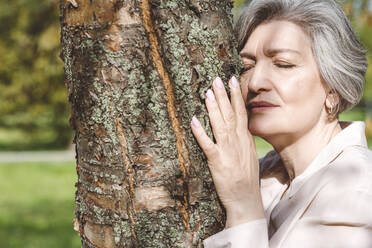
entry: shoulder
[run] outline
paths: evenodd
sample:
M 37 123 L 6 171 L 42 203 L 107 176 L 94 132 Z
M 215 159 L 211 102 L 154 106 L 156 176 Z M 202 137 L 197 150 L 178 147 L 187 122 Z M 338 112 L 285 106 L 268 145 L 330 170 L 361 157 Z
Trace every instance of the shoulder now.
M 326 175 L 327 179 L 325 184 L 321 188 L 313 202 L 309 211 L 314 211 L 326 218 L 338 216 L 344 218 L 348 218 L 364 222 L 372 223 L 372 216 L 370 213 L 370 209 L 372 209 L 372 152 L 366 148 L 361 146 L 353 146 L 345 149 L 334 161 L 330 163 Z M 321 209 L 321 213 L 317 211 Z
M 331 174 L 335 174 L 335 182 L 337 181 L 342 184 L 346 187 L 354 187 L 369 185 L 372 179 L 372 151 L 366 147 L 362 146 L 350 146 L 346 148 L 342 152 L 330 165 Z M 372 184 L 371 189 L 372 191 Z
M 346 162 L 350 164 L 356 165 L 367 166 L 371 167 L 372 165 L 372 151 L 367 148 L 368 147 L 360 146 L 348 146 L 350 147 L 346 147 L 340 155 L 338 160 L 340 161 L 338 162 Z

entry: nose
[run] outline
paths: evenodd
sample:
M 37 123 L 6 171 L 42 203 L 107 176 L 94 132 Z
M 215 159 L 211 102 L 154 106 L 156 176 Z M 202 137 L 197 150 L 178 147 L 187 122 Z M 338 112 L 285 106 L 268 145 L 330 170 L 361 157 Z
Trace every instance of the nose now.
M 264 63 L 256 63 L 255 67 L 251 69 L 251 71 L 252 69 L 251 76 L 248 80 L 248 90 L 250 93 L 254 93 L 258 94 L 265 91 L 269 91 L 270 90 L 272 85 L 271 85 L 269 77 L 270 77 L 270 72 L 265 67 Z

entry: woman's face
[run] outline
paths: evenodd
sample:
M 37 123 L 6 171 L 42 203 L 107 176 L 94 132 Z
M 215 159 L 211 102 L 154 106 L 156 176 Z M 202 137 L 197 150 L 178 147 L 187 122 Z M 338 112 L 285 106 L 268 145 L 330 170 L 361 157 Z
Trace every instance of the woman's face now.
M 252 33 L 240 54 L 243 62 L 243 68 L 241 76 L 241 83 L 243 96 L 248 108 L 249 116 L 249 130 L 254 135 L 260 136 L 270 141 L 270 138 L 283 137 L 295 138 L 304 134 L 317 124 L 325 113 L 324 105 L 326 97 L 326 92 L 321 80 L 317 65 L 312 52 L 310 37 L 297 25 L 287 21 L 273 21 L 258 26 Z

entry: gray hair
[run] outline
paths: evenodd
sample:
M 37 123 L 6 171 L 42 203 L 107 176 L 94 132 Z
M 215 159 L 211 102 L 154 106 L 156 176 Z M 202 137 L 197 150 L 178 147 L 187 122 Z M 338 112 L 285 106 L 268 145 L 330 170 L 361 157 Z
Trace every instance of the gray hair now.
M 289 21 L 298 25 L 308 34 L 312 42 L 312 50 L 317 63 L 323 81 L 327 86 L 331 93 L 336 93 L 340 100 L 338 104 L 331 115 L 335 118 L 340 113 L 353 107 L 361 100 L 363 94 L 367 65 L 366 52 L 355 35 L 348 19 L 339 4 L 333 0 L 253 0 L 245 11 L 244 10 L 237 23 L 236 28 L 238 35 L 238 51 L 242 49 L 255 28 L 261 24 L 274 20 L 282 20 Z

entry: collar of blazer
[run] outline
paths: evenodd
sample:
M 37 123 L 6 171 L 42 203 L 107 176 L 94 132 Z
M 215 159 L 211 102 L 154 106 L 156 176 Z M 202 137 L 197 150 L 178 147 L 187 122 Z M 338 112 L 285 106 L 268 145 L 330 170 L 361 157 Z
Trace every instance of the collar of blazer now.
M 347 147 L 354 146 L 358 146 L 367 147 L 367 143 L 365 135 L 365 124 L 361 121 L 357 121 L 353 122 L 339 122 L 343 130 L 334 137 L 330 142 L 316 157 L 303 173 L 295 178 L 292 182 L 286 193 L 285 197 L 292 198 L 293 196 L 312 175 L 335 160 Z M 260 159 L 260 177 L 263 179 L 276 177 L 277 183 L 281 185 L 288 184 L 288 178 L 289 178 L 278 154 L 273 150 L 268 153 L 265 157 Z
M 303 173 L 295 178 L 292 182 L 286 194 L 290 199 L 298 191 L 307 180 L 310 177 L 315 173 L 324 167 L 328 165 L 338 157 L 347 147 L 354 146 L 358 146 L 367 147 L 367 141 L 365 135 L 365 126 L 364 122 L 357 121 L 355 122 L 340 122 L 340 126 L 344 129 L 334 137 L 328 144 L 316 157 L 313 161 L 306 169 Z
M 300 177 L 296 184 L 293 184 L 296 179 L 292 181 L 291 189 L 275 207 L 271 212 L 269 233 L 270 241 L 270 247 L 281 247 L 281 245 L 287 235 L 292 229 L 296 222 L 301 217 L 320 191 L 330 182 L 340 181 L 339 178 L 341 172 L 345 172 L 342 167 L 338 168 L 338 166 L 335 167 L 327 166 L 335 160 L 347 147 L 354 146 L 359 146 L 367 148 L 367 144 L 364 131 L 365 130 L 365 126 L 363 122 L 354 122 L 346 127 L 337 135 L 329 143 L 316 158 L 313 162 Z M 340 180 L 345 183 L 346 183 L 346 180 Z M 351 176 L 349 174 L 343 176 Z

